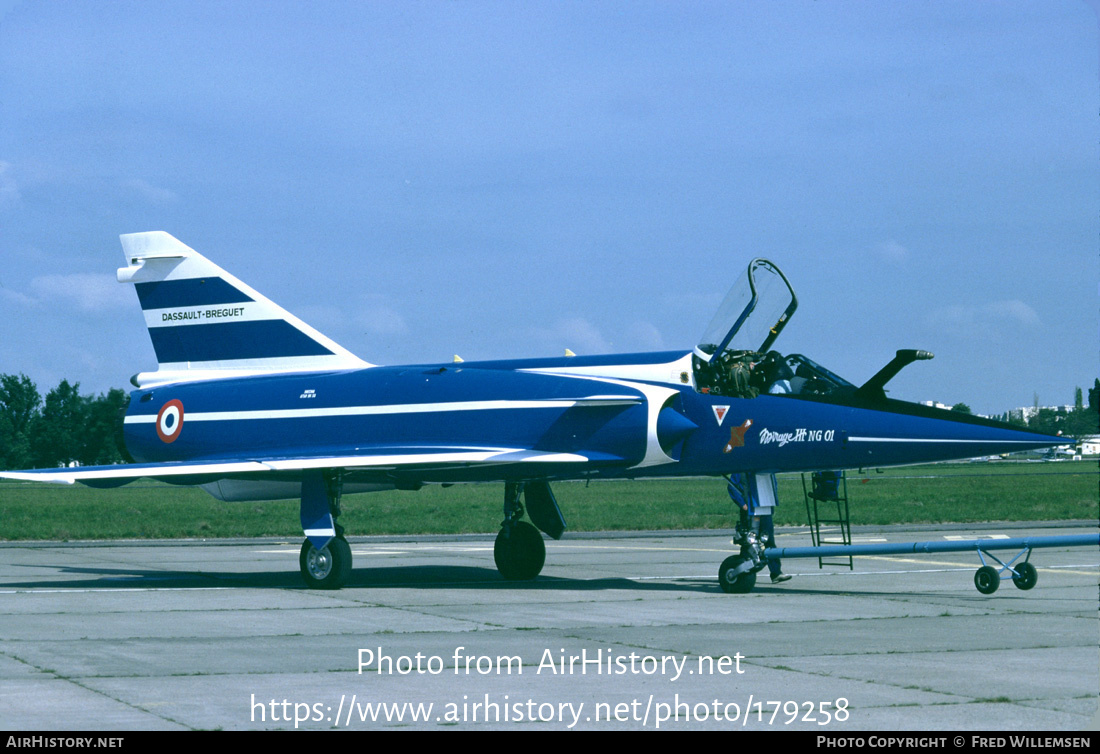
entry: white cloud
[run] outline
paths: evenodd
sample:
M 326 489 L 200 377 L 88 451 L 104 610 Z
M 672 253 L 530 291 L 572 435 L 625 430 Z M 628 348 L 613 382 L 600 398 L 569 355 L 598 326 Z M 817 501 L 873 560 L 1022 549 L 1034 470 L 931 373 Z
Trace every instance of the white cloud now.
M 33 307 L 37 305 L 38 301 L 32 297 L 24 293 L 4 287 L 0 282 L 0 301 L 24 307 Z
M 129 290 L 129 286 L 123 286 L 118 283 L 114 275 L 94 273 L 74 273 L 66 275 L 47 275 L 34 278 L 30 284 L 30 289 L 40 304 L 58 303 L 63 306 L 72 306 L 84 312 L 105 312 L 134 306 L 133 294 Z
M 366 333 L 378 336 L 403 336 L 409 334 L 409 329 L 405 320 L 397 311 L 385 305 L 377 304 L 362 312 L 356 320 Z
M 563 352 L 568 349 L 578 354 L 588 355 L 610 353 L 613 349 L 596 327 L 583 318 L 571 318 L 556 321 L 550 328 L 536 328 L 533 341 L 540 350 Z
M 0 209 L 4 209 L 16 206 L 21 203 L 21 195 L 17 183 L 12 175 L 11 164 L 6 162 L 0 161 Z
M 1038 326 L 1041 322 L 1040 317 L 1032 307 L 1019 300 L 1009 300 L 1007 301 L 995 302 L 986 306 L 983 310 L 990 316 L 1003 319 L 1013 320 L 1027 327 Z
M 122 182 L 122 187 L 131 191 L 150 204 L 157 206 L 165 206 L 177 202 L 179 198 L 177 194 L 170 190 L 154 186 L 143 179 L 130 179 Z
M 404 338 L 410 331 L 405 319 L 399 312 L 385 303 L 381 295 L 367 295 L 355 301 L 343 301 L 342 305 L 330 304 L 317 304 L 301 306 L 289 306 L 290 310 L 304 321 L 346 348 L 355 351 L 355 343 L 362 343 L 361 334 L 377 338 Z
M 874 248 L 875 253 L 881 258 L 886 261 L 899 264 L 907 261 L 910 255 L 909 251 L 901 244 L 895 240 L 892 239 L 884 243 L 880 244 Z
M 661 350 L 665 348 L 664 338 L 658 328 L 649 322 L 643 321 L 638 321 L 630 327 L 627 334 L 632 344 L 631 348 L 637 348 L 642 351 L 657 350 Z
M 1007 300 L 978 305 L 954 305 L 939 308 L 930 312 L 926 318 L 927 324 L 938 329 L 943 329 L 960 338 L 998 339 L 1009 336 L 1024 329 L 1032 329 L 1041 324 L 1040 317 L 1032 307 L 1019 300 Z

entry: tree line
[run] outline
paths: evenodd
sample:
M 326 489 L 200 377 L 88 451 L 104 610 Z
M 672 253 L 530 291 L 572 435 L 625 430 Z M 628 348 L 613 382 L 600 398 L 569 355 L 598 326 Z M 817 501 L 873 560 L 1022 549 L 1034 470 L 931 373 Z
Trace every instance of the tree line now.
M 128 404 L 129 396 L 125 391 L 116 388 L 98 396 L 80 395 L 79 383 L 71 384 L 65 379 L 42 398 L 35 384 L 26 375 L 0 375 L 0 469 L 49 468 L 74 464 L 95 465 L 118 463 L 128 460 L 121 446 L 121 417 Z
M 130 397 L 125 391 L 116 388 L 98 396 L 80 395 L 78 383 L 71 384 L 65 379 L 42 398 L 33 382 L 25 375 L 0 375 L 0 469 L 48 468 L 72 465 L 102 465 L 130 461 L 121 441 L 121 419 Z M 1079 386 L 1075 392 L 1075 404 L 1073 410 L 1041 408 L 1025 422 L 1020 416 L 1006 413 L 1000 418 L 1009 423 L 1047 434 L 1061 434 L 1075 439 L 1100 433 L 1100 377 L 1088 391 L 1088 405 L 1084 406 L 1083 391 Z M 959 403 L 952 409 L 970 414 L 970 407 Z
M 1068 438 L 1079 439 L 1092 435 L 1100 434 L 1100 378 L 1096 378 L 1093 387 L 1088 390 L 1088 404 L 1085 406 L 1082 388 L 1076 387 L 1073 408 L 1039 408 L 1037 396 L 1034 405 L 1036 411 L 1025 421 L 1019 414 L 1007 413 L 999 418 L 1011 424 L 1027 428 L 1034 431 L 1049 434 L 1056 434 L 1060 433 Z

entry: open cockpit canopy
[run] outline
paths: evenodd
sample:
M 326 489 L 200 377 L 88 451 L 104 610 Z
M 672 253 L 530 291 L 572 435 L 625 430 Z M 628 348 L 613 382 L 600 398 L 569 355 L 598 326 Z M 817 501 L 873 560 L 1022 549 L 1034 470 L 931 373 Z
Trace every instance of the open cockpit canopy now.
M 785 357 L 771 348 L 797 308 L 797 299 L 789 282 L 782 272 L 768 260 L 758 258 L 753 260 L 730 290 L 694 350 L 693 359 L 696 389 L 703 393 L 752 398 L 761 393 L 797 395 L 822 395 L 837 392 L 854 392 L 855 386 L 805 356 L 794 354 Z
M 753 260 L 732 287 L 694 350 L 696 357 L 705 363 L 710 363 L 730 352 L 767 352 L 797 308 L 797 301 L 793 289 L 781 271 L 768 260 L 758 258 Z

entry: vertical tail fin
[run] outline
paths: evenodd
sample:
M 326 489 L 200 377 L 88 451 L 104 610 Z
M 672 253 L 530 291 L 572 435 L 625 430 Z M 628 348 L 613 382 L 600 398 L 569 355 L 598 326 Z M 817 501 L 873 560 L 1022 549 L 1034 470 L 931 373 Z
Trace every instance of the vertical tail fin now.
M 167 233 L 155 231 L 120 236 L 129 266 L 118 269 L 118 281 L 134 283 L 158 362 L 157 372 L 136 374 L 132 381 L 137 385 L 257 373 L 349 369 L 371 366 Z

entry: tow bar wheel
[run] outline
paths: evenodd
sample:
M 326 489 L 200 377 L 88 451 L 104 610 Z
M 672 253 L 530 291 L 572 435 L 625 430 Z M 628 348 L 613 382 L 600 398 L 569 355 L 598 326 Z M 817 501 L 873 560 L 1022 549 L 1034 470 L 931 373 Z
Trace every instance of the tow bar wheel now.
M 974 578 L 975 586 L 980 593 L 985 594 L 992 594 L 998 590 L 1000 579 L 998 571 L 993 566 L 986 565 L 979 568 L 976 572 Z
M 1034 587 L 1037 582 L 1037 571 L 1035 567 L 1028 562 L 1024 562 L 1015 567 L 1016 574 L 1013 577 L 1013 582 L 1016 587 L 1022 590 L 1028 590 Z

